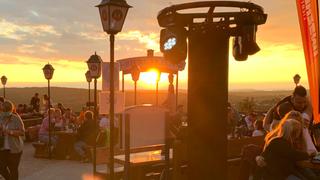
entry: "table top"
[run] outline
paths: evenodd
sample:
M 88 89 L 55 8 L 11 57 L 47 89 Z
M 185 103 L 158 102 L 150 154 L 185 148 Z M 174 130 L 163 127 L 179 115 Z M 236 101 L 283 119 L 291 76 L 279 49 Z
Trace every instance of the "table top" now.
M 60 135 L 65 135 L 66 134 L 71 135 L 75 135 L 78 133 L 71 131 L 55 131 L 55 134 Z
M 130 165 L 133 166 L 137 166 L 153 164 L 164 162 L 165 158 L 164 155 L 161 154 L 161 150 L 156 150 L 154 151 L 150 151 L 134 153 L 130 153 Z M 114 156 L 115 161 L 120 164 L 124 164 L 125 162 L 125 156 L 123 153 L 122 155 L 118 155 Z M 172 159 L 172 149 L 170 149 L 170 159 Z
M 312 163 L 311 160 L 304 160 L 302 161 L 298 161 L 297 164 L 299 167 L 314 169 L 320 170 L 320 163 Z

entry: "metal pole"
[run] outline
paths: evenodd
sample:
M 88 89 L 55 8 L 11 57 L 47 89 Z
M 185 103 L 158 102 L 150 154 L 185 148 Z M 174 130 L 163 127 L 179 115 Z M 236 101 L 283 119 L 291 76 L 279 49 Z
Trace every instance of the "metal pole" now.
M 51 128 L 52 130 L 51 123 L 51 110 L 50 112 L 51 107 L 51 103 L 50 98 L 51 100 L 50 89 L 50 80 L 48 80 L 48 113 L 49 129 L 49 159 L 53 158 L 52 157 L 51 146 Z
M 91 108 L 91 106 L 90 101 L 91 103 L 90 94 L 90 82 L 88 82 L 88 101 L 89 111 Z
M 97 78 L 94 78 L 94 115 L 95 127 L 94 134 L 95 132 L 95 137 L 97 137 L 97 115 L 98 117 L 97 112 Z M 93 173 L 95 176 L 96 170 L 96 141 L 94 141 L 93 157 Z
M 134 81 L 134 105 L 137 105 L 137 81 Z
M 156 88 L 156 104 L 158 107 L 158 95 L 159 95 L 158 91 L 158 87 L 159 81 L 157 79 Z
M 124 92 L 124 71 L 122 71 L 122 92 Z
M 3 87 L 4 91 L 3 89 L 4 99 L 6 97 L 5 92 L 5 85 L 3 85 Z
M 110 34 L 110 113 L 109 111 L 110 117 L 110 158 L 110 162 L 109 166 L 110 170 L 110 179 L 114 180 L 114 37 L 115 39 L 114 34 Z
M 178 82 L 178 78 L 179 74 L 178 76 L 179 72 L 177 70 L 176 77 L 176 110 L 177 112 L 178 104 L 178 91 L 179 87 L 177 86 L 179 86 Z

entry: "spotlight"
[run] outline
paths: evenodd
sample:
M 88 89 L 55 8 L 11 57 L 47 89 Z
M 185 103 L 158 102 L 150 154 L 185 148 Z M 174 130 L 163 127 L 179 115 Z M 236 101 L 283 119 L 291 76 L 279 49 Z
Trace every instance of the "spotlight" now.
M 248 55 L 252 55 L 260 51 L 260 49 L 256 42 L 256 35 L 257 27 L 258 26 L 254 25 L 247 26 L 249 25 L 242 27 L 243 35 L 243 42 L 241 43 L 244 43 L 244 50 Z
M 185 28 L 183 27 L 168 27 L 170 28 L 163 29 L 161 30 L 160 37 L 160 49 L 163 54 L 165 59 L 173 63 L 174 64 L 179 64 L 180 62 L 185 60 L 187 56 L 187 32 Z
M 236 60 L 241 61 L 247 60 L 248 56 L 248 55 L 252 55 L 258 52 L 260 49 L 256 42 L 256 36 L 257 26 L 255 25 L 247 25 L 240 27 L 240 35 L 235 37 L 233 43 L 233 55 Z

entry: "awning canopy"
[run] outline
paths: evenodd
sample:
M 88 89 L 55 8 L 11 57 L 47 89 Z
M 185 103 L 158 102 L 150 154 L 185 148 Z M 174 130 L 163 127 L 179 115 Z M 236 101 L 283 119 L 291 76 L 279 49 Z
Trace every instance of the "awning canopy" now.
M 120 65 L 120 71 L 121 71 L 125 74 L 130 74 L 135 65 L 136 66 L 138 67 L 140 72 L 147 72 L 151 69 L 156 69 L 161 72 L 177 74 L 178 71 L 182 71 L 185 67 L 185 63 L 184 62 L 180 64 L 173 64 L 166 60 L 162 57 L 158 56 L 153 56 L 153 52 L 150 52 L 150 49 L 148 52 L 148 56 L 138 57 L 127 58 L 118 60 L 117 61 Z

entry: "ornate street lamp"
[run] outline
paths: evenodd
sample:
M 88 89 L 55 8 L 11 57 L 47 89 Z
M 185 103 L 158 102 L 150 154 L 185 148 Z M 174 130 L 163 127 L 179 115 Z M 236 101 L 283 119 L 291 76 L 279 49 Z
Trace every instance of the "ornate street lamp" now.
M 128 9 L 132 7 L 124 0 L 102 0 L 100 4 L 96 6 L 99 10 L 103 29 L 106 33 L 110 35 L 110 113 L 109 111 L 110 119 L 110 162 L 109 166 L 110 170 L 110 179 L 114 179 L 114 35 L 121 31 L 128 11 Z
M 5 92 L 5 86 L 7 82 L 7 77 L 5 76 L 3 76 L 2 75 L 1 80 L 3 87 L 3 97 L 5 98 L 6 97 Z
M 131 75 L 132 79 L 134 82 L 134 94 L 135 92 L 134 97 L 134 105 L 138 104 L 137 103 L 137 82 L 139 79 L 140 74 L 140 70 L 138 66 L 136 64 L 132 67 L 131 71 Z
M 97 123 L 98 114 L 97 109 L 97 80 L 101 75 L 101 68 L 102 60 L 100 56 L 99 56 L 95 53 L 96 54 L 92 55 L 86 63 L 87 63 L 90 75 L 94 80 L 94 118 L 96 125 Z M 93 158 L 93 173 L 96 173 L 96 141 L 94 141 Z M 95 134 L 97 137 L 97 129 L 95 129 Z
M 43 67 L 43 71 L 44 75 L 48 82 L 48 113 L 49 129 L 49 158 L 50 160 L 52 156 L 51 149 L 51 128 L 52 130 L 51 123 L 51 112 L 50 114 L 51 103 L 50 86 L 50 80 L 52 79 L 54 71 L 54 69 L 52 65 L 48 63 L 49 64 L 47 64 Z
M 299 74 L 296 74 L 293 78 L 294 82 L 296 85 L 297 87 L 299 83 L 301 78 Z
M 90 83 L 92 82 L 92 78 L 89 69 L 85 74 L 86 80 L 88 83 L 88 105 L 90 110 L 91 105 L 90 102 L 91 104 L 90 95 L 91 97 L 90 92 Z

